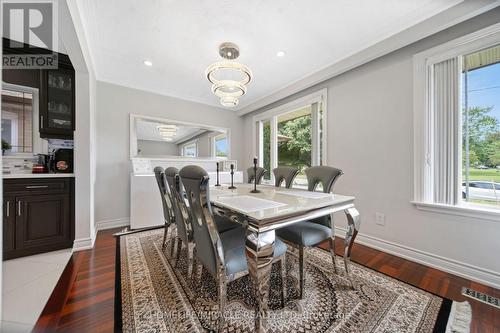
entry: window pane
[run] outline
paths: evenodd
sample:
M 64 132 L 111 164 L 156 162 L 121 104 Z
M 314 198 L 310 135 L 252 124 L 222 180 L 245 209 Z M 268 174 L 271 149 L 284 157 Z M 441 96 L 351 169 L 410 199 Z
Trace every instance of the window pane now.
M 190 144 L 189 144 L 185 146 L 184 145 L 183 151 L 184 149 L 184 154 L 182 155 L 189 157 L 196 157 L 196 144 L 194 143 Z
M 33 125 L 32 121 L 33 105 L 33 94 L 3 89 L 2 93 L 2 149 L 11 146 L 10 150 L 13 152 L 33 152 Z
M 298 110 L 278 116 L 278 166 L 290 166 L 299 168 L 299 173 L 295 179 L 294 183 L 294 187 L 303 187 L 307 188 L 307 181 L 304 170 L 311 165 L 311 153 L 312 149 L 311 144 L 311 114 L 312 110 L 311 105 Z
M 218 157 L 227 157 L 228 148 L 227 145 L 227 138 L 226 134 L 222 134 L 220 135 L 215 137 L 214 141 L 215 149 L 215 156 Z
M 463 184 L 462 189 L 462 198 L 467 202 L 500 206 L 500 76 L 500 47 L 496 46 L 465 56 L 462 77 L 463 84 L 462 88 L 463 104 L 462 120 L 463 124 L 462 169 Z

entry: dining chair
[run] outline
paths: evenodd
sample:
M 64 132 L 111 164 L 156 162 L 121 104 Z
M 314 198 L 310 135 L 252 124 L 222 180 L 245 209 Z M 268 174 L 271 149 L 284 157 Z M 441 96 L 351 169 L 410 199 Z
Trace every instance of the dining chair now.
M 247 169 L 248 181 L 248 183 L 253 183 L 253 182 L 256 176 L 257 178 L 257 184 L 260 184 L 264 176 L 267 172 L 267 170 L 262 167 L 257 167 L 256 174 L 254 171 L 254 167 L 251 167 Z
M 305 265 L 307 261 L 305 248 L 313 247 L 326 240 L 328 240 L 332 260 L 335 272 L 337 272 L 335 261 L 335 252 L 333 216 L 330 215 L 309 221 L 304 221 L 282 228 L 276 230 L 276 235 L 289 244 L 293 244 L 293 246 L 298 248 L 299 252 L 299 268 L 300 298 L 303 298 L 305 282 Z M 305 170 L 308 183 L 308 191 L 315 191 L 318 185 L 322 185 L 324 193 L 330 193 L 335 183 L 343 173 L 342 170 L 333 167 L 325 166 L 314 166 Z
M 287 188 L 291 188 L 294 180 L 298 173 L 299 173 L 299 169 L 297 168 L 286 166 L 281 166 L 283 167 L 278 167 L 274 169 L 273 170 L 275 181 L 275 187 L 280 187 L 284 180 L 285 184 L 286 189 Z
M 169 231 L 174 223 L 175 217 L 172 194 L 168 185 L 163 168 L 159 166 L 154 168 L 154 172 L 155 176 L 158 186 L 161 197 L 161 199 L 163 210 L 164 221 L 165 227 L 162 245 L 163 250 L 164 249 L 168 236 Z
M 224 324 L 224 313 L 227 294 L 227 283 L 248 274 L 247 260 L 245 252 L 246 232 L 245 228 L 241 226 L 224 232 L 219 232 L 215 224 L 209 197 L 209 178 L 207 172 L 199 166 L 191 165 L 181 169 L 179 173 L 182 182 L 185 188 L 192 216 L 192 223 L 194 234 L 195 247 L 194 272 L 197 265 L 196 260 L 200 261 L 203 266 L 214 278 L 218 284 L 219 306 L 219 332 L 221 332 Z M 283 307 L 286 299 L 286 271 L 285 256 L 287 248 L 283 242 L 276 238 L 273 258 L 273 262 L 281 261 L 282 294 Z
M 185 245 L 187 253 L 188 265 L 191 263 L 193 256 L 192 254 L 194 250 L 193 247 L 193 239 L 191 221 L 189 214 L 189 210 L 185 209 L 184 201 L 185 201 L 182 184 L 176 180 L 179 170 L 174 167 L 168 167 L 165 171 L 166 180 L 171 190 L 174 205 L 175 219 L 177 234 L 174 241 L 177 241 L 177 258 L 178 260 L 182 249 L 182 245 Z M 174 248 L 173 244 L 172 248 Z

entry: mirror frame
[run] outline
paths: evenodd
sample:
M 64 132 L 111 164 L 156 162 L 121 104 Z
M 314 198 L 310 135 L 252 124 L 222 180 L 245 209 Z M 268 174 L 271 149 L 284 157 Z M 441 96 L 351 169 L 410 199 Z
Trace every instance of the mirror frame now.
M 210 159 L 217 160 L 231 160 L 231 131 L 229 128 L 218 126 L 214 126 L 203 124 L 174 120 L 165 118 L 142 115 L 138 114 L 130 113 L 129 116 L 130 140 L 129 144 L 130 150 L 130 159 L 139 158 L 148 158 L 148 156 L 137 156 L 137 135 L 135 123 L 137 119 L 142 119 L 154 121 L 159 122 L 166 122 L 171 123 L 177 125 L 183 125 L 199 127 L 210 130 L 222 130 L 226 131 L 228 139 L 228 156 L 224 158 L 222 157 L 216 157 L 210 156 L 206 157 L 202 156 L 194 157 L 187 157 L 175 155 L 163 155 L 167 158 L 184 159 L 201 159 L 206 160 Z M 158 158 L 156 155 L 154 158 Z

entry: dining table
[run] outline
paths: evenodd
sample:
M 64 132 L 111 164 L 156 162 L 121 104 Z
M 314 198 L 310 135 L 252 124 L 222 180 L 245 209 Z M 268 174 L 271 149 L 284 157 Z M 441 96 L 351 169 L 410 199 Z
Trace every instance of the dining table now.
M 268 313 L 268 302 L 270 282 L 270 276 L 274 251 L 275 237 L 275 230 L 304 221 L 313 220 L 324 216 L 331 215 L 332 239 L 335 234 L 333 214 L 341 211 L 347 216 L 347 229 L 344 241 L 344 263 L 346 276 L 352 287 L 352 280 L 350 274 L 350 257 L 352 246 L 360 227 L 360 216 L 354 204 L 355 197 L 332 193 L 327 193 L 264 185 L 257 185 L 258 193 L 254 193 L 254 184 L 236 184 L 236 188 L 231 189 L 227 185 L 217 186 L 211 186 L 209 198 L 214 213 L 229 218 L 234 222 L 242 224 L 246 229 L 246 255 L 248 267 L 248 272 L 252 279 L 257 303 L 255 311 L 255 332 L 266 332 Z

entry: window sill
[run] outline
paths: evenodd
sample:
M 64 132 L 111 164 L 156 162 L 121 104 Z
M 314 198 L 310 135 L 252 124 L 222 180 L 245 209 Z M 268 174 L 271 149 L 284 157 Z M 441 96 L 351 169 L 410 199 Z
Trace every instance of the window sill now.
M 420 210 L 433 212 L 445 214 L 461 216 L 490 221 L 499 222 L 500 224 L 500 209 L 485 207 L 480 207 L 473 205 L 463 205 L 457 206 L 441 204 L 433 203 L 428 203 L 412 201 L 413 204 Z

